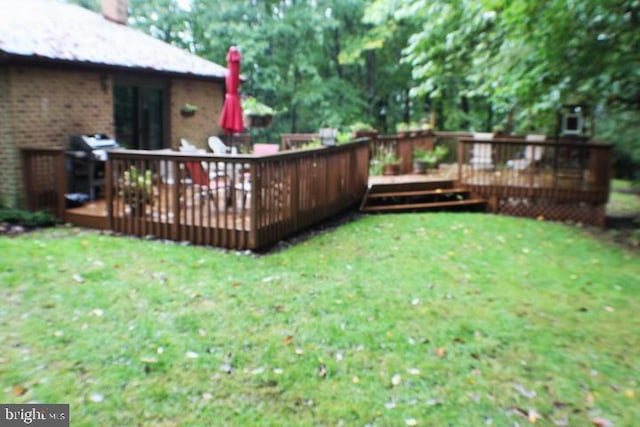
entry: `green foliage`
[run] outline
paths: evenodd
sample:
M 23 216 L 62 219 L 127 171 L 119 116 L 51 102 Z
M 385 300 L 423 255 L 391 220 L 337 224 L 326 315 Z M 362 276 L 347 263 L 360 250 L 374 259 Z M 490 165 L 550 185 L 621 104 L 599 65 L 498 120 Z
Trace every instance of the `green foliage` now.
M 258 102 L 255 97 L 244 97 L 241 102 L 242 102 L 242 107 L 244 114 L 249 115 L 256 115 L 260 116 L 269 115 L 274 115 L 276 110 L 262 103 Z
M 186 103 L 181 109 L 182 112 L 189 113 L 193 113 L 197 112 L 198 108 L 198 106 L 197 105 Z
M 33 212 L 17 209 L 0 208 L 0 223 L 6 223 L 20 225 L 30 228 L 39 227 L 48 227 L 56 224 L 58 221 L 54 215 L 46 211 L 39 211 Z
M 445 158 L 449 151 L 447 146 L 442 145 L 438 145 L 432 150 L 427 150 L 420 148 L 414 149 L 413 154 L 413 159 L 416 160 L 421 161 L 427 164 L 432 167 L 436 165 L 440 162 Z
M 128 171 L 124 171 L 123 174 L 121 194 L 126 204 L 135 209 L 139 208 L 147 204 L 153 203 L 153 190 L 152 173 L 150 169 L 146 169 L 141 171 L 135 166 L 131 166 Z
M 367 132 L 375 131 L 375 129 L 371 124 L 362 122 L 356 122 L 352 124 L 349 127 L 352 132 L 356 132 L 360 131 Z

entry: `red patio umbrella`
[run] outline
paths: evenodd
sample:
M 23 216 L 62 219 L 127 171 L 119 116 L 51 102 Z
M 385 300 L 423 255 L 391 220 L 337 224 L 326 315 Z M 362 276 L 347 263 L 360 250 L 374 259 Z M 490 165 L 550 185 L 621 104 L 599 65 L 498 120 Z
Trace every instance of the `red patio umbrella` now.
M 240 100 L 238 92 L 240 81 L 240 63 L 241 57 L 237 47 L 230 47 L 226 58 L 228 71 L 226 78 L 226 92 L 225 99 L 219 123 L 222 129 L 223 129 L 232 135 L 236 133 L 244 132 L 243 114 Z

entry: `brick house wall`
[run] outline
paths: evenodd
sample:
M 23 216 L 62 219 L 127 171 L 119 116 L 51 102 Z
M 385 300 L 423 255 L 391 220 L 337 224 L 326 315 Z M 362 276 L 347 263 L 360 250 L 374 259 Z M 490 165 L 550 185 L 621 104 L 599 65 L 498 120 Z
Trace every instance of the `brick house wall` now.
M 19 186 L 18 178 L 19 164 L 18 152 L 13 143 L 11 128 L 10 90 L 9 79 L 9 67 L 0 67 L 0 206 L 14 207 L 18 205 L 15 188 Z
M 66 148 L 70 134 L 95 133 L 99 132 L 113 134 L 113 108 L 112 93 L 108 76 L 97 72 L 78 71 L 21 66 L 3 67 L 5 93 L 8 119 L 2 127 L 10 129 L 4 131 L 1 140 L 0 157 L 7 158 L 8 166 L 0 168 L 0 199 L 5 206 L 22 206 L 24 197 L 19 149 L 28 147 L 35 148 Z
M 209 136 L 221 134 L 221 130 L 218 123 L 224 100 L 223 83 L 218 84 L 204 81 L 177 79 L 171 82 L 170 97 L 171 146 L 175 148 L 179 147 L 179 139 L 184 138 L 200 148 L 208 148 L 207 141 Z M 183 117 L 179 111 L 186 103 L 198 106 L 197 112 L 192 117 Z
M 23 66 L 1 66 L 0 71 L 0 205 L 12 207 L 24 206 L 24 193 L 19 148 L 66 148 L 71 135 L 89 133 L 105 133 L 110 136 L 114 136 L 112 75 L 105 72 Z M 169 92 L 169 121 L 168 125 L 170 145 L 174 148 L 178 148 L 180 138 L 186 138 L 205 149 L 208 136 L 219 134 L 220 129 L 217 122 L 223 103 L 223 82 L 172 79 Z M 193 117 L 182 117 L 180 110 L 185 103 L 196 104 L 199 108 Z

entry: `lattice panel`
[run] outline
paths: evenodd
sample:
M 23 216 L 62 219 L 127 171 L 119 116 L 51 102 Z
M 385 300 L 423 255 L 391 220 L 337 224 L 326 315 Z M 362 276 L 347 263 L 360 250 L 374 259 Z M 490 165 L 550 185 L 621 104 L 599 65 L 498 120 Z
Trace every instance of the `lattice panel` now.
M 562 221 L 568 220 L 596 226 L 605 226 L 606 219 L 605 210 L 605 205 L 601 204 L 593 204 L 582 202 L 561 202 L 556 200 L 546 199 L 517 198 L 510 197 L 506 198 L 499 198 L 497 201 L 497 213 L 514 216 L 536 218 L 542 217 L 547 220 Z
M 25 189 L 26 193 L 27 207 L 31 210 L 46 210 L 60 216 L 64 208 L 61 203 L 66 183 L 65 177 L 62 175 L 60 162 L 63 158 L 62 152 L 50 151 L 37 152 L 33 151 L 23 151 L 24 163 Z

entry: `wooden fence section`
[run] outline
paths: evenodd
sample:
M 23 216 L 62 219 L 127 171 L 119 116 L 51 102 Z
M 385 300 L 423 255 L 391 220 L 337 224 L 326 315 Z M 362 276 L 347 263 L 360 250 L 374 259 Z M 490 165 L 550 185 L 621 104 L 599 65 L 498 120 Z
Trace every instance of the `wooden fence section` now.
M 458 179 L 460 183 L 474 193 L 487 199 L 492 212 L 517 216 L 540 217 L 556 220 L 570 220 L 603 226 L 605 222 L 605 206 L 608 200 L 610 182 L 612 146 L 600 143 L 554 140 L 543 142 L 526 141 L 522 138 L 512 137 L 483 141 L 461 138 L 458 148 Z
M 130 235 L 153 237 L 235 249 L 255 249 L 275 243 L 281 239 L 358 203 L 366 191 L 368 176 L 368 148 L 366 144 L 351 143 L 334 147 L 285 152 L 267 156 L 194 154 L 122 150 L 110 152 L 107 174 L 107 209 L 110 230 Z
M 65 164 L 65 151 L 57 149 L 25 148 L 21 150 L 26 208 L 32 211 L 44 210 L 53 213 L 59 220 L 64 220 L 65 202 L 65 195 L 67 188 L 67 184 Z

